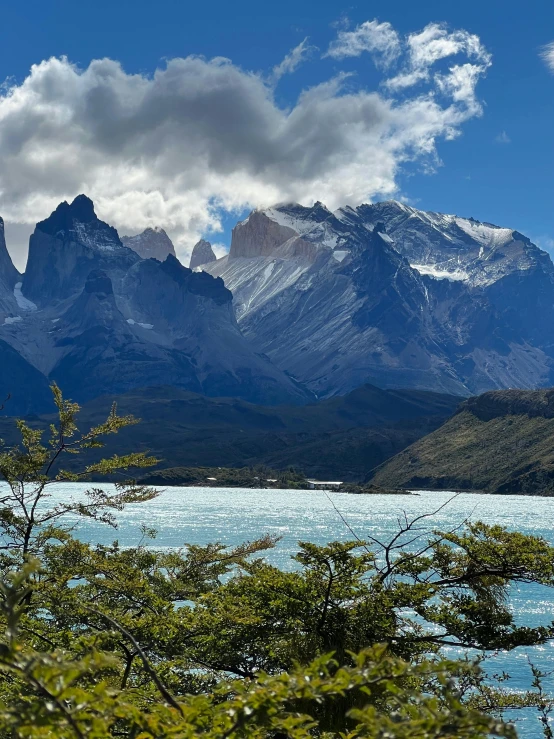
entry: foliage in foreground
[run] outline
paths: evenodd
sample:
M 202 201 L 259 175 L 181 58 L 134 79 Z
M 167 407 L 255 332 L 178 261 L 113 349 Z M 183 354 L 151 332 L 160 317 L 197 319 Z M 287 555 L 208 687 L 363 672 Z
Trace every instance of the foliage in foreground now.
M 475 662 L 445 662 L 441 649 L 451 645 L 487 652 L 547 642 L 554 634 L 552 627 L 529 628 L 517 625 L 505 599 L 513 583 L 554 584 L 554 550 L 542 539 L 506 531 L 503 527 L 467 523 L 449 531 L 428 531 L 424 516 L 399 521 L 398 533 L 387 543 L 370 537 L 320 546 L 301 542 L 293 571 L 281 571 L 258 557 L 276 542 L 268 537 L 231 549 L 218 544 L 161 552 L 143 543 L 155 533 L 144 528 L 142 541 L 134 548 L 88 545 L 73 538 L 70 530 L 76 516 L 89 516 L 114 526 L 113 510 L 154 497 L 157 492 L 131 481 L 112 492 L 95 488 L 86 498 L 51 504 L 48 491 L 54 481 L 81 479 L 55 465 L 64 454 L 101 444 L 101 438 L 134 421 L 111 413 L 105 424 L 80 435 L 74 420 L 78 409 L 54 390 L 60 418 L 45 447 L 40 436 L 21 423 L 22 448 L 5 450 L 0 456 L 0 471 L 9 485 L 0 509 L 1 566 L 0 611 L 0 739 L 31 737 L 209 737 L 285 739 L 382 737 L 413 738 L 515 737 L 515 730 L 498 719 L 503 709 L 537 705 L 547 735 L 551 698 L 545 694 L 537 671 L 532 692 L 518 696 L 493 688 Z M 127 455 L 99 463 L 96 469 L 107 473 L 153 462 L 143 455 Z
M 337 732 L 319 732 L 328 712 L 333 712 L 334 703 L 353 705 L 342 716 L 343 730 L 339 735 L 351 739 L 369 737 L 394 737 L 401 739 L 429 737 L 516 737 L 513 728 L 463 705 L 453 687 L 453 678 L 461 672 L 457 663 L 424 661 L 414 666 L 390 655 L 384 645 L 365 650 L 342 668 L 330 655 L 324 655 L 307 665 L 276 676 L 260 673 L 254 681 L 221 681 L 211 691 L 176 699 L 129 632 L 114 623 L 115 629 L 96 638 L 76 639 L 77 653 L 64 649 L 39 652 L 20 641 L 20 632 L 25 629 L 25 609 L 21 607 L 29 593 L 28 578 L 36 566 L 31 562 L 18 573 L 9 577 L 1 586 L 3 615 L 6 620 L 5 638 L 0 645 L 0 667 L 5 682 L 0 708 L 1 736 L 102 738 L 107 736 L 150 737 L 253 737 L 282 736 L 299 739 L 315 736 L 339 736 Z M 117 661 L 102 644 L 102 639 L 128 638 L 152 683 L 151 690 L 115 687 L 111 678 L 118 673 Z M 432 680 L 435 684 L 435 695 L 422 695 L 419 685 Z

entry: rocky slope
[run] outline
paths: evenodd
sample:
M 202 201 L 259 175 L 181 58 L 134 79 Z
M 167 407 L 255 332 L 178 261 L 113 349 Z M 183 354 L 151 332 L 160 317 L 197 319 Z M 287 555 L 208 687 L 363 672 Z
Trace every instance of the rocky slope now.
M 116 230 L 97 218 L 92 202 L 84 196 L 79 196 L 70 204 L 63 202 L 49 218 L 39 223 L 31 237 L 27 268 L 22 280 L 3 293 L 6 303 L 0 334 L 0 340 L 11 346 L 23 361 L 35 368 L 43 377 L 56 380 L 69 396 L 81 401 L 109 392 L 122 392 L 138 386 L 167 384 L 214 396 L 232 396 L 262 403 L 306 402 L 311 396 L 249 344 L 237 326 L 232 305 L 232 296 L 221 280 L 202 272 L 196 273 L 184 267 L 171 254 L 162 262 L 155 259 L 144 259 L 121 242 Z M 4 280 L 18 279 L 8 272 Z
M 176 257 L 174 246 L 171 240 L 163 228 L 159 227 L 145 229 L 141 234 L 133 236 L 122 236 L 121 239 L 122 244 L 128 247 L 138 254 L 142 259 L 154 258 L 160 261 L 164 261 L 169 255 Z
M 245 335 L 277 364 L 321 397 L 344 393 L 367 381 L 386 387 L 415 387 L 468 395 L 494 388 L 514 386 L 525 388 L 545 386 L 554 381 L 554 266 L 548 255 L 516 231 L 453 216 L 422 212 L 393 201 L 330 212 L 320 202 L 309 208 L 291 204 L 254 212 L 234 228 L 229 255 L 203 268 L 212 275 L 221 277 L 233 293 L 237 318 Z
M 191 254 L 189 266 L 190 269 L 195 269 L 203 265 L 211 263 L 217 259 L 209 242 L 202 239 L 196 243 Z
M 437 430 L 419 440 L 377 469 L 370 479 L 378 484 L 417 488 L 456 490 L 482 490 L 488 493 L 554 495 L 554 389 L 535 391 L 506 390 L 489 392 L 464 402 L 455 415 Z

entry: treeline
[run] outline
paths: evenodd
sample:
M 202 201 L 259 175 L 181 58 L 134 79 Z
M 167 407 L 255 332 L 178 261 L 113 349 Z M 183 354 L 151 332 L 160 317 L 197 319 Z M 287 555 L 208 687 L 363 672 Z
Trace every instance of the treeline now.
M 363 484 L 357 484 L 349 482 L 346 482 L 341 484 L 337 491 L 337 492 L 362 495 L 408 495 L 413 494 L 406 490 L 397 488 L 387 488 L 382 486 L 369 483 Z
M 188 486 L 262 488 L 300 489 L 308 489 L 308 483 L 306 477 L 303 473 L 292 468 L 285 470 L 274 470 L 264 465 L 237 468 L 217 467 L 174 467 L 151 472 L 141 478 L 141 482 L 149 485 L 160 486 Z

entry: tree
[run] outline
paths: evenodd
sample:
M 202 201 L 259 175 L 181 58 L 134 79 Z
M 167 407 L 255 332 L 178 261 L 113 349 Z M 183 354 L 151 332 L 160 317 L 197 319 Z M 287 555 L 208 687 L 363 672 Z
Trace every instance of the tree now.
M 0 454 L 0 478 L 7 483 L 8 492 L 0 497 L 0 515 L 1 549 L 16 556 L 39 553 L 47 541 L 69 531 L 68 526 L 60 523 L 61 519 L 71 514 L 88 517 L 114 525 L 113 511 L 123 509 L 126 504 L 150 500 L 158 494 L 154 489 L 131 481 L 116 482 L 116 492 L 107 492 L 97 487 L 91 487 L 86 493 L 86 501 L 74 499 L 48 506 L 49 491 L 54 484 L 86 480 L 93 476 L 115 475 L 136 468 L 145 468 L 156 464 L 158 460 L 141 452 L 117 456 L 86 465 L 80 472 L 69 471 L 60 467 L 65 455 L 77 455 L 103 446 L 102 438 L 137 422 L 132 416 L 118 416 L 115 403 L 104 423 L 80 433 L 76 420 L 80 405 L 64 399 L 58 386 L 54 383 L 51 387 L 58 416 L 57 421 L 50 426 L 48 443 L 43 443 L 44 431 L 32 429 L 23 419 L 16 422 L 21 438 L 20 446 L 4 449 Z
M 7 625 L 5 639 L 0 645 L 0 668 L 5 680 L 13 680 L 18 689 L 0 697 L 0 737 L 47 737 L 54 739 L 103 739 L 110 736 L 156 739 L 167 737 L 203 737 L 207 739 L 261 739 L 265 737 L 287 737 L 291 739 L 307 739 L 314 736 L 359 739 L 390 737 L 397 739 L 482 739 L 486 737 L 516 738 L 514 728 L 461 704 L 453 686 L 459 667 L 456 663 L 424 661 L 414 666 L 389 655 L 386 646 L 376 646 L 359 654 L 350 666 L 341 667 L 330 655 L 323 655 L 309 664 L 278 676 L 260 674 L 255 681 L 221 681 L 211 692 L 176 700 L 139 647 L 139 656 L 156 685 L 145 704 L 138 692 L 110 687 L 109 676 L 114 664 L 108 652 L 89 640 L 81 644 L 79 656 L 60 650 L 37 652 L 19 641 L 19 629 L 23 611 L 19 605 L 29 592 L 28 579 L 37 566 L 32 561 L 0 585 L 2 611 Z M 338 732 L 322 732 L 319 717 L 322 705 L 330 709 L 337 700 L 342 705 L 346 698 L 362 706 L 342 714 L 343 729 Z M 432 679 L 440 688 L 432 695 L 421 694 L 420 685 Z

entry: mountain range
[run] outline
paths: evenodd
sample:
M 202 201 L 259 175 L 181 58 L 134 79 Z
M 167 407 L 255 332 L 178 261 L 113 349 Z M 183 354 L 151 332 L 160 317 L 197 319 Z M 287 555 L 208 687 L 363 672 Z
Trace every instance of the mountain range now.
M 92 200 L 81 194 L 71 203 L 63 202 L 49 217 L 38 223 L 31 238 L 26 272 L 20 276 L 10 259 L 0 218 L 0 387 L 2 397 L 12 394 L 4 413 L 42 412 L 49 409 L 48 383 L 54 380 L 78 402 L 149 386 L 169 386 L 213 397 L 228 396 L 260 404 L 301 404 L 348 393 L 369 382 L 383 388 L 411 388 L 464 396 L 505 387 L 536 388 L 554 384 L 554 266 L 549 256 L 518 231 L 461 217 L 421 211 L 395 201 L 341 208 L 332 213 L 320 202 L 309 208 L 291 203 L 253 212 L 234 227 L 229 254 L 217 260 L 210 244 L 202 239 L 193 250 L 190 269 L 179 263 L 170 239 L 160 226 L 121 240 L 116 230 L 96 216 Z
M 554 266 L 549 256 L 516 231 L 459 217 L 421 211 L 392 201 L 331 212 L 320 203 L 308 208 L 297 205 L 284 205 L 253 213 L 234 228 L 229 255 L 201 268 L 222 279 L 233 293 L 237 318 L 244 335 L 277 364 L 321 398 L 346 392 L 366 381 L 385 387 L 411 387 L 467 395 L 504 387 L 531 388 L 553 384 L 554 332 Z

